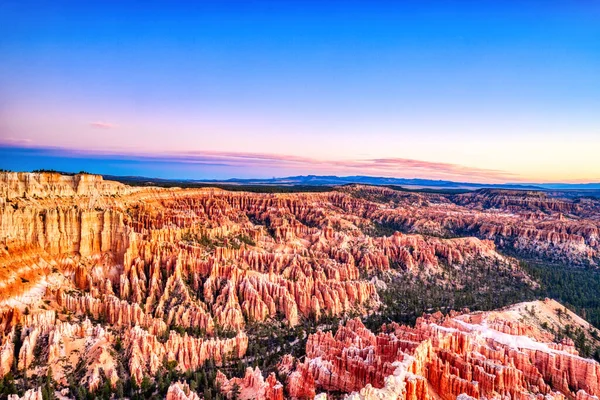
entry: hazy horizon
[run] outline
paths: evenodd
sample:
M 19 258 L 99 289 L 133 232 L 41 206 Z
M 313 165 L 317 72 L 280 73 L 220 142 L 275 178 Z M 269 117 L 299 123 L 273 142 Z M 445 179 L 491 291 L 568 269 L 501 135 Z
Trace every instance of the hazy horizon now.
M 489 183 L 522 182 L 600 182 L 600 73 L 600 3 L 555 1 L 491 2 L 329 2 L 207 1 L 196 4 L 146 3 L 122 2 L 4 2 L 0 4 L 0 169 L 27 170 L 42 168 L 62 170 L 89 170 L 94 173 L 188 179 L 264 178 L 298 175 L 363 175 Z

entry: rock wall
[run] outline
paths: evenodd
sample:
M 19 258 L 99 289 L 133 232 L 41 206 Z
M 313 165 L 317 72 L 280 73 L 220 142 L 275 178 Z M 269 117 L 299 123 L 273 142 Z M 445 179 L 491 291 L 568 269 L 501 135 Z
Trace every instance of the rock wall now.
M 0 172 L 0 197 L 7 200 L 15 198 L 35 198 L 56 197 L 79 196 L 101 196 L 120 195 L 132 193 L 139 190 L 116 182 L 110 181 L 104 181 L 101 175 L 85 174 L 66 175 L 58 173 L 38 173 L 16 172 Z

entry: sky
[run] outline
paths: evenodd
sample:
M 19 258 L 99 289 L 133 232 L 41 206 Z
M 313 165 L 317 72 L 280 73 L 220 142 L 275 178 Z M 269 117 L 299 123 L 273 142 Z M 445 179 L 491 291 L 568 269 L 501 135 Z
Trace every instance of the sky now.
M 49 169 L 170 178 L 252 178 L 309 174 L 364 175 L 488 182 L 600 182 L 600 3 L 596 1 L 231 1 L 163 2 L 101 1 L 4 1 L 0 2 L 0 168 L 16 170 Z

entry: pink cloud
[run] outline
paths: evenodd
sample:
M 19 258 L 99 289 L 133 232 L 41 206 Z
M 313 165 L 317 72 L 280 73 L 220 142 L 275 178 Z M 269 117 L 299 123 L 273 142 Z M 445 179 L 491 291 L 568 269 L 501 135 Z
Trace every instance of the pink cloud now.
M 249 170 L 263 175 L 267 172 L 280 177 L 292 175 L 317 174 L 322 175 L 334 174 L 340 176 L 363 175 L 403 178 L 420 178 L 488 183 L 494 182 L 499 183 L 523 181 L 521 176 L 504 171 L 467 166 L 458 164 L 399 158 L 331 159 L 319 159 L 308 157 L 280 154 L 237 152 L 201 151 L 156 153 L 149 152 L 98 151 L 55 147 L 51 148 L 42 148 L 56 155 L 69 156 L 84 156 L 96 158 L 106 158 L 124 160 L 135 160 L 147 163 L 169 163 L 192 168 L 219 167 L 231 172 L 231 177 L 237 177 L 242 170 L 246 177 Z
M 149 161 L 166 162 L 193 165 L 208 165 L 238 168 L 269 169 L 277 170 L 281 174 L 295 172 L 317 174 L 376 175 L 390 177 L 400 177 L 476 181 L 493 181 L 502 182 L 519 180 L 519 176 L 505 171 L 473 167 L 457 164 L 427 161 L 401 158 L 355 159 L 350 160 L 320 159 L 292 155 L 259 153 L 204 151 L 191 151 L 193 152 L 143 153 L 117 154 L 121 157 L 127 158 L 142 159 Z
M 198 164 L 221 162 L 230 166 L 243 167 L 267 167 L 291 169 L 299 169 L 326 173 L 351 174 L 378 174 L 390 177 L 404 177 L 408 176 L 444 179 L 465 179 L 472 180 L 472 178 L 503 181 L 516 179 L 516 175 L 505 171 L 465 166 L 458 164 L 435 162 L 402 158 L 363 159 L 347 160 L 326 160 L 300 156 L 256 153 L 212 152 L 172 153 L 164 156 L 171 161 Z
M 112 129 L 116 128 L 116 125 L 111 123 L 99 121 L 94 121 L 96 122 L 91 122 L 89 125 L 94 128 L 105 129 Z
M 0 140 L 0 142 L 7 144 L 14 145 L 24 145 L 24 146 L 32 144 L 33 142 L 31 139 L 27 138 L 20 138 L 8 137 Z
M 479 168 L 466 166 L 458 164 L 435 162 L 402 158 L 385 158 L 381 159 L 371 159 L 341 162 L 340 165 L 344 167 L 362 169 L 364 168 L 390 172 L 399 171 L 424 172 L 428 174 L 434 174 L 442 176 L 448 175 L 453 176 L 462 176 L 466 177 L 475 176 L 488 178 L 505 179 L 514 179 L 515 175 L 501 170 Z

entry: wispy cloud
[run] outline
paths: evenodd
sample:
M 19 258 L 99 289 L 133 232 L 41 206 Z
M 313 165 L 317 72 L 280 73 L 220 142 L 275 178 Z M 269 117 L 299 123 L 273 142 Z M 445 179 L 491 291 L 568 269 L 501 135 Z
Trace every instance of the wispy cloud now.
M 339 160 L 329 160 L 298 156 L 260 153 L 208 152 L 201 152 L 174 153 L 158 155 L 137 155 L 137 157 L 149 158 L 166 162 L 194 164 L 219 164 L 231 167 L 244 168 L 268 168 L 301 171 L 308 173 L 322 173 L 380 175 L 391 177 L 417 177 L 437 179 L 456 179 L 494 181 L 516 180 L 519 176 L 505 171 L 466 166 L 458 164 L 435 162 L 402 158 L 351 159 Z
M 347 168 L 364 169 L 370 169 L 384 171 L 391 173 L 395 171 L 405 171 L 413 173 L 424 173 L 430 176 L 434 175 L 442 177 L 447 176 L 471 177 L 473 176 L 490 179 L 515 179 L 515 175 L 502 170 L 488 169 L 466 166 L 458 164 L 435 162 L 402 158 L 381 158 L 377 159 L 370 159 L 341 162 L 340 165 Z
M 8 138 L 4 138 L 0 139 L 0 142 L 10 145 L 22 145 L 27 146 L 25 145 L 30 145 L 34 142 L 31 139 L 27 138 L 22 138 L 6 137 Z
M 94 121 L 89 124 L 91 127 L 101 129 L 114 129 L 118 126 L 112 123 L 101 121 Z
M 207 167 L 217 167 L 233 177 L 246 176 L 254 171 L 257 175 L 283 176 L 295 174 L 371 175 L 375 176 L 456 180 L 475 182 L 502 182 L 523 180 L 519 176 L 505 171 L 467 166 L 458 164 L 427 161 L 403 158 L 326 159 L 321 159 L 291 155 L 241 152 L 197 151 L 183 152 L 151 153 L 96 151 L 50 147 L 36 149 L 54 156 L 74 158 L 87 157 L 102 160 L 134 161 L 148 165 L 162 164 L 166 167 L 170 165 L 180 168 L 192 169 L 196 168 L 200 171 Z M 19 142 L 8 145 L 18 146 Z M 20 143 L 23 147 L 28 144 Z

